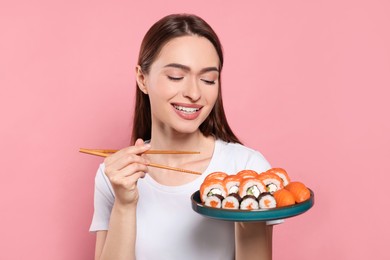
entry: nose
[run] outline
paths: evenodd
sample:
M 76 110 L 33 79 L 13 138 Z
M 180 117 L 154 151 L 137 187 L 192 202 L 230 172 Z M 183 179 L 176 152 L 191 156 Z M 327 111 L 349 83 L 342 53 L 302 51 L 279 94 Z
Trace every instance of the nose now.
M 198 101 L 201 97 L 201 90 L 199 85 L 197 81 L 197 79 L 191 79 L 184 87 L 183 92 L 183 96 L 189 99 L 193 102 L 194 102 Z

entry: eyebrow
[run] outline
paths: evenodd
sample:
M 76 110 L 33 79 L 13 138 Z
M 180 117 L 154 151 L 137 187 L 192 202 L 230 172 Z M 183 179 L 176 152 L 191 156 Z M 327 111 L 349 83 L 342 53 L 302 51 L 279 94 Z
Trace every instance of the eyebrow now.
M 188 72 L 191 71 L 191 68 L 188 66 L 181 64 L 175 63 L 171 63 L 166 65 L 165 64 L 164 68 L 169 67 L 181 69 Z M 202 68 L 200 72 L 203 73 L 205 73 L 211 71 L 215 71 L 219 73 L 219 69 L 216 67 L 204 67 L 206 68 Z

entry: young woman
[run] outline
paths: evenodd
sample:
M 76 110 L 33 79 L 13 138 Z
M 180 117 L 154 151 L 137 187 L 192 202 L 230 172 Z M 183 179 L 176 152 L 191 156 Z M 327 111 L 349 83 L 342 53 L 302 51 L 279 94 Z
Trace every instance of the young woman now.
M 180 14 L 164 17 L 151 27 L 144 38 L 141 46 L 136 74 L 137 87 L 132 140 L 134 145 L 121 150 L 106 159 L 97 172 L 95 187 L 95 210 L 90 231 L 97 231 L 95 259 L 172 259 L 271 259 L 272 237 L 272 226 L 263 222 L 253 223 L 237 223 L 213 220 L 204 217 L 191 210 L 190 195 L 198 189 L 206 176 L 213 171 L 221 171 L 232 174 L 244 169 L 251 169 L 261 172 L 271 167 L 260 153 L 242 145 L 229 127 L 223 108 L 221 90 L 221 73 L 223 65 L 222 47 L 216 34 L 206 22 L 197 16 Z M 200 154 L 186 155 L 158 155 L 142 154 L 151 148 L 159 149 L 200 151 Z M 147 167 L 149 161 L 156 163 L 202 172 L 201 176 Z

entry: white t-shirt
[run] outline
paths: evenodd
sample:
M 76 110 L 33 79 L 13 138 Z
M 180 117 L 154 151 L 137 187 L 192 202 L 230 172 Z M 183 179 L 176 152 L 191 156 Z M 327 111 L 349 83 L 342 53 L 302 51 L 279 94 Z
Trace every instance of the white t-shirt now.
M 199 178 L 189 183 L 179 186 L 165 186 L 158 183 L 148 175 L 138 181 L 139 199 L 137 206 L 136 260 L 148 259 L 171 260 L 180 259 L 193 260 L 206 259 L 234 259 L 235 244 L 234 231 L 234 222 L 221 221 L 205 218 L 192 210 L 190 198 L 193 193 L 198 190 L 205 177 L 213 171 L 222 171 L 230 174 L 234 174 L 243 169 L 251 169 L 260 173 L 270 168 L 269 164 L 262 155 L 258 152 L 239 144 L 229 143 L 218 140 L 215 143 L 214 153 L 208 167 Z M 108 230 L 111 211 L 114 201 L 114 193 L 111 185 L 104 173 L 104 164 L 100 164 L 95 181 L 94 213 L 90 231 Z

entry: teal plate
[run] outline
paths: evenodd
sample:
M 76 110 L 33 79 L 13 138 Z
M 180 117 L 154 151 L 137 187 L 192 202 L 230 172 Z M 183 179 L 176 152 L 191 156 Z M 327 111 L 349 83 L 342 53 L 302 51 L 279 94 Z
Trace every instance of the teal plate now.
M 305 212 L 311 208 L 314 204 L 314 194 L 312 190 L 310 190 L 311 195 L 309 199 L 303 202 L 294 205 L 276 208 L 272 209 L 247 210 L 234 210 L 215 208 L 210 207 L 203 205 L 200 199 L 200 193 L 198 189 L 191 197 L 192 207 L 194 211 L 206 217 L 214 219 L 229 221 L 245 222 L 258 221 L 267 221 L 271 220 L 284 219 L 296 216 L 301 214 Z

